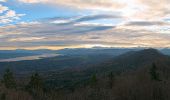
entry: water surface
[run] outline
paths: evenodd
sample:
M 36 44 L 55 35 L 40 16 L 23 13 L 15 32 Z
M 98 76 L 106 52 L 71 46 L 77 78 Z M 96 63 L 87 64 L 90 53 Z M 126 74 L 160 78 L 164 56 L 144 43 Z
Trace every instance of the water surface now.
M 60 54 L 43 54 L 41 55 L 30 56 L 20 57 L 13 58 L 5 59 L 1 59 L 0 62 L 10 62 L 17 61 L 30 60 L 34 60 L 38 59 L 47 58 L 58 56 Z

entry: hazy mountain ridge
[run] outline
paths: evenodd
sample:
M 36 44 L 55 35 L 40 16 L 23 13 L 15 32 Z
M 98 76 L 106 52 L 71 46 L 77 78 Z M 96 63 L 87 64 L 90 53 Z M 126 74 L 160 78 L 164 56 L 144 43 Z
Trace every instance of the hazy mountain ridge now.
M 29 56 L 33 55 L 50 54 L 54 54 L 58 53 L 56 54 L 71 55 L 92 55 L 101 54 L 110 55 L 117 56 L 124 53 L 131 51 L 137 51 L 145 49 L 146 48 L 105 48 L 99 47 L 96 47 L 92 48 L 84 48 L 70 49 L 54 50 L 45 49 L 31 50 L 20 49 L 14 50 L 0 50 L 0 59 L 13 58 L 18 57 Z M 169 55 L 170 55 L 170 50 L 169 48 L 163 48 L 165 49 L 160 49 L 158 50 L 164 54 Z
M 52 77 L 53 80 L 48 80 L 52 83 L 58 84 L 61 82 L 62 83 L 63 76 L 64 77 L 68 77 L 63 81 L 67 81 L 69 83 L 79 82 L 87 79 L 94 74 L 98 75 L 99 76 L 103 76 L 107 73 L 111 72 L 119 74 L 123 72 L 134 71 L 140 69 L 148 69 L 153 65 L 151 64 L 155 63 L 158 65 L 159 69 L 169 72 L 170 70 L 170 57 L 163 54 L 159 51 L 154 49 L 144 49 L 146 50 L 136 51 L 131 51 L 116 57 L 102 62 L 102 63 L 91 66 L 87 66 L 84 68 L 78 70 L 76 69 L 70 69 L 57 73 L 54 72 L 50 77 Z M 55 83 L 58 82 L 59 82 L 59 83 Z M 48 79 L 50 79 L 49 77 Z
M 55 57 L 51 58 L 45 58 L 40 60 L 22 61 L 16 62 L 0 63 L 1 67 L 1 70 L 5 70 L 7 65 L 13 72 L 18 73 L 21 77 L 17 77 L 22 79 L 26 77 L 35 71 L 42 75 L 46 86 L 49 89 L 58 90 L 64 92 L 63 96 L 69 96 L 65 93 L 70 93 L 67 89 L 74 91 L 74 88 L 79 93 L 84 95 L 82 91 L 86 91 L 88 93 L 89 86 L 89 81 L 93 75 L 97 76 L 97 83 L 96 87 L 102 92 L 112 93 L 109 89 L 105 87 L 108 83 L 108 74 L 112 72 L 116 76 L 116 80 L 114 84 L 117 85 L 113 89 L 115 93 L 121 93 L 113 95 L 116 96 L 123 98 L 121 95 L 119 95 L 123 93 L 127 90 L 133 92 L 133 95 L 138 95 L 133 89 L 142 90 L 141 97 L 141 98 L 149 93 L 153 89 L 152 85 L 158 82 L 150 80 L 150 70 L 154 63 L 156 66 L 159 73 L 159 76 L 162 81 L 157 86 L 161 86 L 161 91 L 165 91 L 162 89 L 169 85 L 163 81 L 168 81 L 170 73 L 170 57 L 161 53 L 161 52 L 155 49 L 146 49 L 138 51 L 130 51 L 123 54 L 117 56 L 99 55 L 74 55 L 60 56 L 59 58 Z M 124 96 L 129 98 L 129 92 L 124 95 Z M 76 92 L 72 92 L 78 96 L 80 96 Z M 146 85 L 147 89 L 143 89 Z M 165 96 L 166 95 L 170 92 L 166 92 Z M 113 96 L 108 94 L 103 94 L 106 95 Z M 134 86 L 134 89 L 130 87 Z M 127 100 L 132 100 L 131 98 Z M 88 94 L 85 95 L 88 97 Z M 121 99 L 119 100 L 125 100 Z M 146 96 L 149 97 L 151 96 Z M 147 99 L 150 100 L 152 99 Z M 161 100 L 163 99 L 158 99 Z
M 98 69 L 100 67 L 104 69 L 110 68 L 114 67 L 113 68 L 123 69 L 121 70 L 126 70 L 128 68 L 133 68 L 131 69 L 135 68 L 134 69 L 138 67 L 148 65 L 154 63 L 152 62 L 156 62 L 161 59 L 166 59 L 170 57 L 163 54 L 159 51 L 154 49 L 143 49 L 145 50 L 137 51 L 131 51 L 118 56 L 114 58 L 109 60 L 110 61 L 104 62 L 104 63 L 97 66 L 96 65 L 96 69 Z
M 21 72 L 23 68 L 24 71 L 41 71 L 50 69 L 51 70 L 55 70 L 59 68 L 61 69 L 66 68 L 70 68 L 73 70 L 81 67 L 83 70 L 86 69 L 93 67 L 94 67 L 95 70 L 99 70 L 100 67 L 105 66 L 105 70 L 106 69 L 110 67 L 114 67 L 120 69 L 125 67 L 129 68 L 134 68 L 139 66 L 143 66 L 149 63 L 151 63 L 157 60 L 158 59 L 166 58 L 169 56 L 166 56 L 159 51 L 154 49 L 145 49 L 140 51 L 136 49 L 103 49 L 99 50 L 93 49 L 67 49 L 63 50 L 57 52 L 59 53 L 66 54 L 63 56 L 59 56 L 50 58 L 46 58 L 39 60 L 26 61 L 8 62 L 4 63 L 2 62 L 0 63 L 1 67 L 1 69 L 5 69 L 5 66 L 12 67 L 12 69 L 17 70 L 15 69 L 20 69 Z M 41 50 L 39 51 L 48 52 L 46 51 L 50 52 L 51 51 Z M 20 50 L 17 51 L 21 51 L 25 52 L 26 51 Z M 37 50 L 36 52 L 37 52 L 41 53 Z M 101 52 L 96 52 L 96 51 L 100 51 Z
M 2 72 L 5 68 L 7 68 L 6 66 L 13 69 L 13 70 L 18 72 L 17 69 L 22 73 L 22 71 L 26 72 L 39 71 L 43 71 L 56 70 L 61 69 L 75 67 L 77 68 L 82 67 L 80 68 L 86 67 L 90 65 L 99 63 L 104 62 L 104 61 L 119 55 L 129 51 L 132 49 L 124 49 L 106 48 L 100 48 L 85 49 L 81 48 L 79 49 L 72 49 L 54 50 L 14 50 L 0 51 L 0 52 L 5 53 L 10 55 L 7 55 L 11 57 L 13 56 L 9 53 L 11 52 L 15 54 L 19 53 L 23 54 L 22 53 L 37 55 L 46 53 L 49 54 L 55 53 L 58 54 L 62 54 L 63 56 L 52 57 L 48 58 L 44 58 L 40 60 L 34 59 L 36 60 L 24 61 L 5 62 L 1 62 L 0 64 L 1 68 L 0 68 Z M 20 55 L 23 56 L 25 55 Z

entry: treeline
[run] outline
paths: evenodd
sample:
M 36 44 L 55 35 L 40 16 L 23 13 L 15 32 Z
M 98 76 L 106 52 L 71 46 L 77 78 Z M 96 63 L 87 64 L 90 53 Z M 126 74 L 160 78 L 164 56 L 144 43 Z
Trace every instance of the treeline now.
M 0 84 L 0 100 L 170 100 L 170 81 L 169 77 L 163 77 L 165 76 L 163 75 L 167 73 L 162 72 L 162 69 L 154 63 L 150 66 L 146 68 L 142 68 L 138 70 L 134 71 L 124 72 L 118 75 L 111 71 L 106 73 L 104 76 L 100 76 L 99 73 L 93 73 L 93 75 L 87 80 L 86 80 L 88 84 L 80 86 L 70 87 L 72 88 L 55 89 L 46 87 L 45 81 L 42 76 L 38 73 L 34 73 L 28 78 L 28 82 L 24 82 L 22 85 L 19 81 L 21 81 L 16 79 L 13 73 L 8 69 L 5 71 Z
M 7 69 L 4 74 L 0 84 L 1 89 L 0 90 L 1 95 L 0 96 L 0 100 L 35 100 L 33 99 L 38 100 L 42 100 L 41 97 L 42 94 L 39 93 L 43 93 L 45 86 L 44 88 L 43 80 L 38 73 L 34 73 L 29 79 L 29 82 L 26 84 L 16 84 L 20 82 L 16 82 L 19 81 L 15 79 L 13 72 L 9 69 Z

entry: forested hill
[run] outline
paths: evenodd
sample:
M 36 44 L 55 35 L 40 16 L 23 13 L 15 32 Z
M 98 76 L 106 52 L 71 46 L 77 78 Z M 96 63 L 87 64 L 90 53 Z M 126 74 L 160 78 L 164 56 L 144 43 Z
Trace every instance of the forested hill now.
M 89 78 L 94 74 L 95 74 L 102 77 L 108 73 L 112 72 L 116 74 L 120 74 L 124 72 L 128 72 L 135 71 L 139 69 L 143 69 L 148 70 L 152 65 L 154 62 L 159 68 L 160 69 L 166 71 L 167 69 L 167 72 L 170 71 L 170 57 L 163 54 L 157 50 L 153 49 L 144 49 L 146 50 L 136 51 L 132 51 L 121 55 L 114 58 L 109 59 L 98 64 L 92 65 L 93 66 L 88 66 L 81 68 L 82 69 L 76 67 L 74 68 L 69 68 L 60 72 L 56 73 L 54 70 L 50 75 L 50 76 L 52 79 L 51 81 L 50 78 L 46 78 L 52 83 L 59 84 L 63 82 L 74 83 L 72 82 L 78 83 Z M 65 77 L 67 78 L 63 80 L 63 77 Z
M 10 68 L 10 70 L 5 70 L 2 79 L 2 83 L 0 83 L 0 87 L 2 91 L 0 91 L 0 98 L 4 98 L 1 100 L 13 100 L 8 98 L 15 98 L 14 100 L 56 100 L 56 98 L 60 100 L 170 100 L 169 92 L 170 94 L 170 57 L 165 55 L 154 49 L 145 49 L 138 51 L 131 51 L 120 55 L 116 57 L 99 55 L 87 56 L 66 56 L 59 58 L 48 58 L 39 60 L 27 61 L 16 62 L 4 63 L 0 63 L 1 66 L 11 66 L 9 67 L 0 67 L 3 68 Z M 18 71 L 24 78 L 15 76 Z M 65 65 L 65 68 L 55 66 L 58 64 Z M 20 72 L 24 72 L 23 74 Z M 14 72 L 15 74 L 11 73 Z

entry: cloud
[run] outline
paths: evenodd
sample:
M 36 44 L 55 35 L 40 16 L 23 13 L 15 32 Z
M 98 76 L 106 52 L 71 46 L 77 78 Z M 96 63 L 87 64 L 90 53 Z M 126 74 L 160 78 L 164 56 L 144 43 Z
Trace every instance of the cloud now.
M 76 22 L 88 21 L 93 20 L 105 19 L 109 19 L 122 18 L 122 16 L 117 15 L 113 15 L 109 14 L 111 15 L 107 14 L 102 14 L 104 15 L 100 14 L 96 14 L 98 15 L 85 16 L 82 17 L 76 20 Z
M 2 42 L 0 42 L 0 47 L 3 48 L 7 47 L 20 48 L 51 48 L 56 49 L 68 47 L 88 47 L 98 45 L 102 45 L 116 47 L 135 47 L 139 46 L 154 47 L 169 47 L 170 41 L 169 42 L 170 34 L 170 21 L 169 23 L 170 13 L 169 0 L 163 0 L 159 1 L 153 0 L 127 0 L 118 0 L 120 1 L 114 0 L 17 0 L 24 3 L 30 3 L 26 6 L 32 7 L 32 5 L 36 6 L 43 2 L 43 5 L 51 6 L 53 5 L 57 6 L 56 8 L 60 7 L 65 9 L 72 8 L 77 11 L 83 12 L 83 14 L 78 14 L 79 16 L 59 17 L 55 17 L 42 19 L 38 19 L 38 21 L 27 22 L 27 21 L 18 23 L 13 25 L 7 25 L 4 23 L 11 23 L 21 18 L 23 15 L 18 13 L 11 9 L 5 6 L 0 5 L 0 11 L 3 15 L 0 15 L 0 23 L 6 25 L 0 28 L 0 38 Z M 91 12 L 87 14 L 90 9 Z M 87 11 L 85 13 L 82 11 Z
M 107 24 L 99 23 L 85 22 L 78 22 L 73 25 L 75 26 L 97 26 L 101 27 L 99 26 L 108 27 L 112 27 L 113 29 L 114 25 L 112 24 Z
M 92 15 L 88 15 L 76 17 L 74 18 L 75 17 L 71 18 L 57 18 L 59 17 L 51 18 L 47 19 L 47 21 L 51 21 L 51 23 L 62 25 L 71 24 L 85 22 L 97 20 L 106 20 L 107 21 L 109 19 L 113 19 L 111 20 L 116 19 L 123 19 L 123 17 L 119 15 L 107 14 L 94 14 Z
M 0 4 L 0 24 L 3 24 L 1 25 L 5 24 L 10 23 L 16 20 L 21 19 L 19 18 L 23 16 L 26 14 L 18 14 L 13 10 L 12 10 L 7 7 Z M 5 1 L 4 0 L 4 2 L 5 2 Z
M 106 7 L 109 8 L 119 8 L 124 6 L 124 3 L 122 2 L 118 2 L 115 0 L 56 0 L 58 1 L 52 0 L 17 0 L 24 3 L 47 3 L 51 4 L 64 5 L 73 7 L 77 8 L 86 9 L 90 8 L 97 9 L 101 9 L 101 8 L 105 9 Z
M 144 6 L 145 6 L 146 10 L 142 12 L 140 12 L 137 14 L 135 15 L 140 18 L 151 19 L 157 19 L 161 18 L 165 16 L 169 13 L 170 9 L 169 5 L 170 1 L 168 0 L 161 0 L 161 2 L 157 0 L 149 0 L 151 1 L 145 0 L 137 0 L 138 2 L 138 4 L 140 4 Z M 139 14 L 140 13 L 142 14 Z
M 2 13 L 8 10 L 8 7 L 4 6 L 0 4 L 0 13 Z
M 26 14 L 15 14 L 17 13 L 13 10 L 7 10 L 5 14 L 1 16 L 0 17 L 0 24 L 5 24 L 13 22 L 15 20 L 21 19 L 19 18 L 23 16 Z
M 52 19 L 48 21 L 44 22 L 22 22 L 18 24 L 14 25 L 10 25 L 2 27 L 0 29 L 1 36 L 0 37 L 2 41 L 0 44 L 1 48 L 7 48 L 11 47 L 15 48 L 34 49 L 46 48 L 53 49 L 71 48 L 82 47 L 92 47 L 98 45 L 114 47 L 135 47 L 139 46 L 154 47 L 159 47 L 163 46 L 165 47 L 169 46 L 170 41 L 169 40 L 170 34 L 164 34 L 152 31 L 152 30 L 145 28 L 142 27 L 144 26 L 151 27 L 153 22 L 137 22 L 133 23 L 134 25 L 138 24 L 142 28 L 137 27 L 129 28 L 125 25 L 118 25 L 114 27 L 112 26 L 101 24 L 90 23 L 86 23 L 86 20 L 85 20 L 81 22 L 75 22 L 71 24 L 61 25 L 51 23 Z M 158 25 L 161 23 L 158 23 L 154 25 Z
M 8 0 L 0 0 L 0 2 L 6 2 Z
M 136 19 L 151 20 L 156 20 L 161 18 L 169 14 L 170 10 L 169 4 L 170 2 L 169 0 L 161 0 L 161 2 L 157 0 L 149 0 L 151 1 L 145 0 L 128 0 L 128 2 L 125 0 L 118 0 L 120 1 L 114 0 L 56 0 L 58 1 L 54 0 L 17 0 L 24 3 L 36 4 L 41 3 L 53 5 L 58 5 L 67 6 L 79 9 L 88 10 L 86 9 L 94 10 L 97 12 L 106 11 L 110 11 L 110 13 L 117 12 L 126 18 L 130 20 Z
M 130 26 L 151 26 L 156 25 L 160 26 L 164 25 L 168 25 L 168 23 L 161 21 L 133 21 L 128 23 L 125 25 Z
M 33 41 L 45 39 L 45 37 L 25 37 L 21 38 L 17 38 L 9 39 L 10 42 L 20 42 Z
M 48 21 L 44 22 L 43 21 L 37 22 L 38 21 L 32 22 L 22 22 L 15 25 L 9 25 L 1 27 L 0 26 L 1 40 L 4 41 L 0 43 L 0 46 L 4 48 L 5 44 L 8 44 L 8 47 L 13 47 L 17 46 L 19 48 L 35 47 L 54 46 L 59 46 L 64 45 L 69 47 L 78 46 L 78 48 L 81 44 L 81 48 L 84 45 L 89 44 L 93 44 L 106 43 L 108 42 L 102 41 L 92 41 L 95 39 L 89 40 L 87 39 L 89 38 L 85 38 L 89 33 L 94 32 L 94 33 L 101 32 L 114 28 L 113 26 L 102 24 L 98 24 L 92 23 L 82 24 L 85 20 L 76 22 L 75 20 L 74 23 L 70 24 L 63 25 L 59 25 L 55 23 L 51 23 L 52 20 L 49 19 Z M 93 20 L 95 20 L 94 17 Z M 79 26 L 78 24 L 79 22 Z
M 48 0 L 17 0 L 25 3 L 44 3 L 50 1 Z

